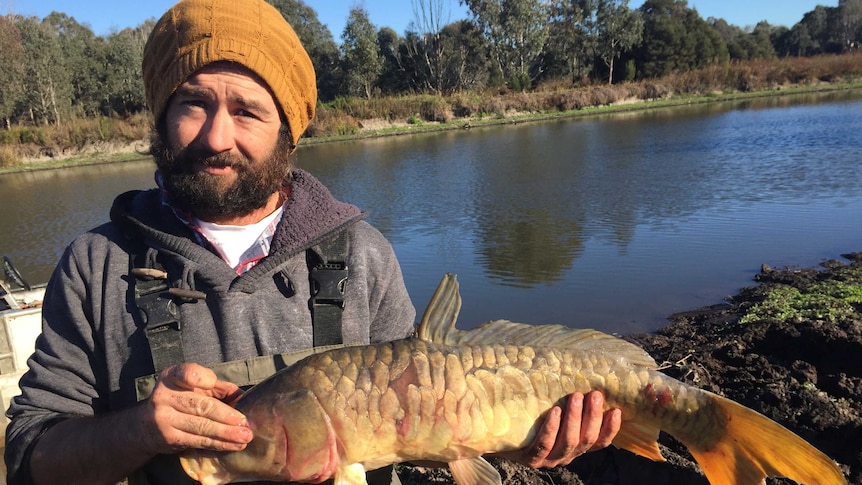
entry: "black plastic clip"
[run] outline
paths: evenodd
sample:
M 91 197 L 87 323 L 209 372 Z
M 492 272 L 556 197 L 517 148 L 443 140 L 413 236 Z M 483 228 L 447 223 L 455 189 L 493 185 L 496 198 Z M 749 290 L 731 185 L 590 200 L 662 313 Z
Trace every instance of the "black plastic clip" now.
M 346 265 L 342 263 L 325 263 L 314 266 L 310 271 L 310 279 L 312 286 L 311 291 L 313 304 L 322 304 L 335 305 L 343 308 L 345 283 L 348 277 L 348 269 Z

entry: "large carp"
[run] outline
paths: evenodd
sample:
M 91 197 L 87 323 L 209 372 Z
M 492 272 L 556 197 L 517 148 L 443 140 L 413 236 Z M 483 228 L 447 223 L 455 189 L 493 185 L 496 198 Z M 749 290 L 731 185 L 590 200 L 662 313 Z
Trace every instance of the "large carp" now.
M 768 476 L 782 476 L 808 485 L 834 485 L 848 483 L 833 461 L 793 433 L 759 413 L 724 398 L 677 381 L 655 370 L 657 364 L 641 348 L 601 332 L 556 326 L 534 326 L 502 321 L 490 322 L 472 331 L 454 329 L 461 302 L 455 275 L 445 275 L 424 315 L 416 338 L 365 346 L 348 347 L 313 355 L 252 388 L 236 404 L 254 432 L 254 440 L 241 452 L 191 451 L 180 457 L 187 474 L 206 485 L 255 480 L 318 482 L 333 477 L 336 485 L 365 485 L 365 471 L 404 461 L 447 462 L 457 484 L 501 484 L 500 474 L 481 456 L 486 453 L 524 448 L 533 440 L 544 413 L 570 393 L 601 390 L 608 406 L 622 409 L 622 426 L 613 444 L 654 460 L 664 460 L 656 443 L 660 429 L 668 432 L 686 445 L 712 484 L 760 484 Z

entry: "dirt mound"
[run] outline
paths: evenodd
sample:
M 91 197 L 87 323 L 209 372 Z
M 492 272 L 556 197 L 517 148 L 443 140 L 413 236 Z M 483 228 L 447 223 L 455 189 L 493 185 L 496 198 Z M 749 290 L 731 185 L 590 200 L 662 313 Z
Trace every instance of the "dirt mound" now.
M 836 461 L 852 484 L 862 484 L 862 304 L 862 253 L 842 255 L 850 264 L 834 260 L 824 262 L 823 268 L 801 269 L 787 268 L 778 270 L 764 266 L 756 279 L 760 284 L 742 290 L 726 303 L 670 316 L 671 324 L 654 334 L 631 335 L 626 338 L 647 350 L 670 376 L 724 396 L 760 412 L 790 429 Z M 493 460 L 507 484 L 624 484 L 639 483 L 664 485 L 708 483 L 685 448 L 673 438 L 663 434 L 659 442 L 668 463 L 655 463 L 618 449 L 606 449 L 580 457 L 567 467 L 548 470 L 532 470 L 500 460 Z M 448 471 L 405 466 L 400 469 L 403 483 L 454 483 Z M 770 484 L 794 483 L 788 480 L 769 479 Z

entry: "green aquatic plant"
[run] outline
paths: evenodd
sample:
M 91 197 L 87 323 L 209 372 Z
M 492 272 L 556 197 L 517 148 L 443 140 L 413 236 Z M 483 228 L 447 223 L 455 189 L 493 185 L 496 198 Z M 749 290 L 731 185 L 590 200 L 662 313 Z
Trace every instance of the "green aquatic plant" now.
M 761 300 L 744 311 L 739 323 L 747 323 L 764 320 L 820 320 L 834 322 L 861 315 L 862 307 L 862 270 L 858 267 L 844 267 L 835 269 L 831 278 L 820 280 L 798 287 L 785 284 L 779 284 L 766 288 L 760 292 Z

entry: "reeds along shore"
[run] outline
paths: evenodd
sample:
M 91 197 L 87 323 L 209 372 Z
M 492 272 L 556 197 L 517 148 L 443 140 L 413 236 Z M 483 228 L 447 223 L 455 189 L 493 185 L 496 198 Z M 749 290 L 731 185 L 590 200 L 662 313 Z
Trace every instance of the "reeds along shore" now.
M 622 103 L 708 96 L 720 99 L 723 94 L 766 92 L 795 87 L 813 89 L 824 86 L 854 85 L 862 80 L 862 51 L 840 55 L 744 61 L 712 66 L 694 71 L 675 73 L 665 77 L 613 85 L 601 84 L 573 86 L 570 80 L 547 82 L 530 91 L 512 91 L 502 88 L 480 92 L 465 92 L 442 96 L 423 94 L 393 97 L 355 98 L 342 98 L 319 104 L 316 117 L 305 134 L 307 139 L 351 136 L 361 133 L 369 120 L 381 119 L 398 125 L 439 124 L 493 118 L 505 118 L 513 113 L 542 115 L 575 112 L 582 109 Z M 99 151 L 100 146 L 121 147 L 148 141 L 152 122 L 147 111 L 123 118 L 96 118 L 74 117 L 61 125 L 38 126 L 14 125 L 6 129 L 0 129 L 0 168 L 12 167 L 37 158 L 51 159 L 84 155 L 88 152 Z

